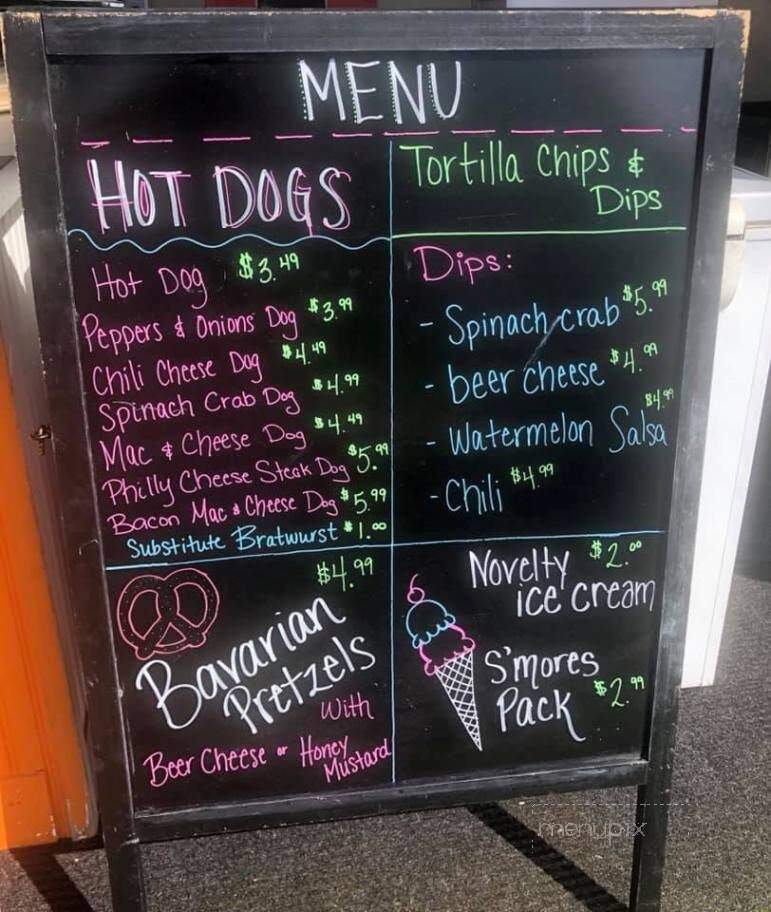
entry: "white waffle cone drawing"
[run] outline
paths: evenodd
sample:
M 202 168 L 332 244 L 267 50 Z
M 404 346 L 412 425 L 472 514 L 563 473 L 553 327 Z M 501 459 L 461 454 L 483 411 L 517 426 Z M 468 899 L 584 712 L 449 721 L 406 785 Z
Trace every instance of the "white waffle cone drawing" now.
M 426 677 L 438 679 L 471 740 L 479 751 L 483 750 L 474 686 L 474 655 L 476 643 L 456 621 L 455 617 L 446 607 L 436 600 L 427 598 L 424 590 L 416 584 L 417 573 L 410 580 L 406 598 L 410 606 L 405 618 L 405 625 L 413 648 L 421 660 Z
M 478 750 L 482 750 L 480 727 L 475 698 L 473 673 L 474 655 L 472 651 L 451 660 L 436 668 L 434 675 L 441 683 L 457 714 Z

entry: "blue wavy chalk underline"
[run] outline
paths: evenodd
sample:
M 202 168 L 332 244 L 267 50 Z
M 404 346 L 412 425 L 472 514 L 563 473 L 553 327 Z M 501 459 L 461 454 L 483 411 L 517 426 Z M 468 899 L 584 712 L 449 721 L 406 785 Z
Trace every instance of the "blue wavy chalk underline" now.
M 316 240 L 324 240 L 349 251 L 358 251 L 378 242 L 391 243 L 398 240 L 439 237 L 525 237 L 552 236 L 591 236 L 680 232 L 688 231 L 686 226 L 661 226 L 596 229 L 532 229 L 489 231 L 425 231 L 394 234 L 390 236 L 375 236 L 358 245 L 350 245 L 326 235 L 307 235 L 288 242 L 279 242 L 254 233 L 243 233 L 214 244 L 209 244 L 187 236 L 172 237 L 153 248 L 146 248 L 129 238 L 121 238 L 108 245 L 101 245 L 94 240 L 88 231 L 78 228 L 68 229 L 67 236 L 81 235 L 96 249 L 102 252 L 108 252 L 121 245 L 128 244 L 144 254 L 155 254 L 172 243 L 185 242 L 207 249 L 218 249 L 244 239 L 252 239 L 275 247 L 286 248 L 305 242 Z
M 128 245 L 145 254 L 154 254 L 159 252 L 169 245 L 180 242 L 187 242 L 203 248 L 212 249 L 218 249 L 245 239 L 256 240 L 275 247 L 285 248 L 294 246 L 303 242 L 315 240 L 324 240 L 350 251 L 358 251 L 378 242 L 390 242 L 390 238 L 383 236 L 379 236 L 371 238 L 359 245 L 349 245 L 334 238 L 323 235 L 307 235 L 288 242 L 279 242 L 254 233 L 245 233 L 234 236 L 217 243 L 211 244 L 186 236 L 177 236 L 170 238 L 153 248 L 146 248 L 130 238 L 121 238 L 108 245 L 101 245 L 95 241 L 88 231 L 80 228 L 73 228 L 67 231 L 67 236 L 81 235 L 96 249 L 102 252 L 108 252 L 121 245 Z

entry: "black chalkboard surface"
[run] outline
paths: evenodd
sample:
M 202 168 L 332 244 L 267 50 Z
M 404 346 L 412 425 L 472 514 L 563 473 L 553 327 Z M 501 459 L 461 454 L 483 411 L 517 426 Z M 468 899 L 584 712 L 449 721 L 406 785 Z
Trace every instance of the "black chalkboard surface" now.
M 273 815 L 278 820 L 432 803 L 529 787 L 649 782 L 657 712 L 671 706 L 678 660 L 662 666 L 662 650 L 680 649 L 684 592 L 671 563 L 683 552 L 684 477 L 691 497 L 702 434 L 688 401 L 706 388 L 687 372 L 710 352 L 717 270 L 699 251 L 717 257 L 726 183 L 705 186 L 705 142 L 729 145 L 737 91 L 726 89 L 727 125 L 709 128 L 719 29 L 738 60 L 738 17 L 692 16 L 639 17 L 592 14 L 593 23 L 640 25 L 624 39 L 581 41 L 575 15 L 474 16 L 480 40 L 463 40 L 465 16 L 383 18 L 279 16 L 284 38 L 264 52 L 264 17 L 184 18 L 185 27 L 219 26 L 200 48 L 176 44 L 178 16 L 46 17 L 48 95 L 69 289 L 55 304 L 61 326 L 71 319 L 79 410 L 102 584 L 100 673 L 115 684 L 109 715 L 126 750 L 120 765 L 134 822 L 161 836 L 217 829 L 217 820 Z M 394 44 L 394 22 L 427 29 L 434 41 Z M 484 38 L 492 21 L 527 26 L 502 41 Z M 560 42 L 531 41 L 539 22 L 565 29 Z M 707 236 L 700 237 L 708 191 L 719 201 Z M 310 20 L 332 30 L 321 43 L 306 38 Z M 253 46 L 237 40 L 237 21 L 261 36 Z

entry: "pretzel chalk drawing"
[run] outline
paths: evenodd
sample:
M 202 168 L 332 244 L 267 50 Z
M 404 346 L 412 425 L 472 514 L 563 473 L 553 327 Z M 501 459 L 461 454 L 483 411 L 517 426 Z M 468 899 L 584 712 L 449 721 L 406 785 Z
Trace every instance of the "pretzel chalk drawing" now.
M 175 571 L 164 577 L 148 574 L 137 577 L 129 581 L 120 594 L 117 607 L 117 622 L 119 633 L 124 641 L 133 651 L 138 660 L 144 661 L 155 655 L 168 655 L 204 646 L 209 631 L 217 617 L 220 601 L 219 592 L 207 574 L 194 568 L 183 568 Z M 153 595 L 156 618 L 139 630 L 134 618 L 136 601 L 147 594 Z M 190 618 L 183 610 L 179 592 L 186 588 L 197 590 L 200 595 L 200 609 L 197 617 Z

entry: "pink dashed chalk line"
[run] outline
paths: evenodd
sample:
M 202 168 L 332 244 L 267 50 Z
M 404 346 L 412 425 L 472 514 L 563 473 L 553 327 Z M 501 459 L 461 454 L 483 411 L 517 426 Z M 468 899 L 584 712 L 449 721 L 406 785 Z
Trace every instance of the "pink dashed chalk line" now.
M 440 130 L 388 130 L 379 135 L 369 131 L 351 132 L 333 132 L 328 135 L 334 139 L 369 138 L 378 135 L 389 137 L 415 137 L 440 135 Z M 565 135 L 584 135 L 601 134 L 606 131 L 601 128 L 571 128 L 559 130 L 552 128 L 523 129 L 511 128 L 508 132 L 513 135 L 552 135 L 558 133 Z M 663 134 L 667 132 L 664 128 L 652 127 L 622 127 L 617 130 L 622 134 Z M 201 141 L 205 143 L 232 142 L 249 142 L 253 137 L 245 136 L 209 136 L 201 137 Z M 450 129 L 450 134 L 458 136 L 493 135 L 497 133 L 498 129 Z M 315 138 L 315 134 L 309 133 L 274 134 L 274 140 L 309 140 Z M 170 144 L 176 141 L 171 138 L 132 138 L 131 142 L 138 145 L 151 144 Z M 110 140 L 98 140 L 90 141 L 82 140 L 79 145 L 86 148 L 99 149 L 110 145 Z M 681 125 L 679 131 L 686 134 L 696 133 L 698 128 Z

